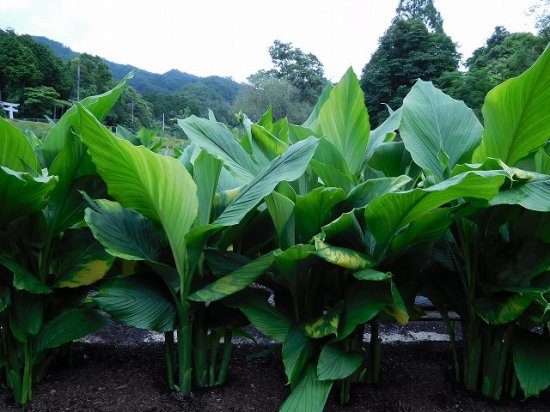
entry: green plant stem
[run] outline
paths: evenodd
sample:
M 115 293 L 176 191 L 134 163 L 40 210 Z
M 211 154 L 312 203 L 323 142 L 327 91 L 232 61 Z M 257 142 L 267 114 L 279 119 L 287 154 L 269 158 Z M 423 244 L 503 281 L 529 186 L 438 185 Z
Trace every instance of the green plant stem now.
M 165 352 L 166 366 L 167 382 L 170 389 L 174 391 L 174 365 L 175 361 L 174 356 L 174 331 L 164 332 L 165 342 Z
M 211 338 L 211 350 L 209 367 L 208 386 L 215 386 L 215 380 L 216 364 L 217 356 L 219 345 L 219 338 L 218 333 L 212 331 Z
M 379 337 L 379 326 L 377 320 L 373 319 L 370 323 L 371 327 L 371 337 L 369 347 L 369 355 L 367 365 L 367 374 L 366 379 L 367 383 L 375 384 L 379 383 L 379 377 L 381 358 L 381 341 Z
M 512 368 L 510 369 L 511 373 L 511 381 L 510 390 L 509 392 L 511 397 L 516 397 L 518 389 L 518 381 L 517 376 L 514 369 Z
M 217 385 L 222 385 L 225 381 L 232 353 L 233 345 L 232 340 L 233 330 L 227 327 L 224 334 L 224 342 L 223 355 L 222 359 L 219 373 L 217 381 Z
M 194 357 L 194 365 L 193 365 L 196 383 L 200 387 L 206 387 L 208 384 L 207 350 L 208 346 L 207 330 L 204 324 L 204 318 L 205 312 L 203 307 L 200 307 L 197 312 L 194 322 L 194 328 L 193 337 L 194 345 L 193 349 Z
M 351 381 L 349 377 L 342 380 L 341 379 L 340 392 L 340 404 L 346 404 L 350 401 Z
M 190 395 L 192 388 L 192 324 L 190 319 L 188 310 L 185 310 L 183 318 L 180 318 L 180 323 L 177 332 L 178 362 L 178 389 L 185 395 Z
M 52 237 L 51 233 L 48 233 L 47 240 L 44 247 L 41 252 L 40 256 L 39 273 L 38 273 L 40 281 L 45 284 L 49 272 L 50 258 L 51 249 L 52 243 Z
M 450 320 L 450 319 L 446 310 L 440 311 L 448 330 L 451 348 L 453 359 L 453 364 L 455 375 L 455 379 L 457 382 L 460 381 L 460 366 L 456 341 L 455 326 Z
M 31 399 L 32 395 L 32 372 L 33 366 L 32 345 L 29 339 L 24 345 L 24 366 L 22 383 L 21 402 L 23 404 L 27 403 Z
M 477 390 L 479 375 L 481 357 L 482 345 L 479 327 L 479 320 L 474 318 L 470 320 L 465 321 L 463 325 L 463 330 L 465 331 L 464 338 L 464 367 L 463 371 L 464 375 L 464 383 L 467 389 L 473 391 Z

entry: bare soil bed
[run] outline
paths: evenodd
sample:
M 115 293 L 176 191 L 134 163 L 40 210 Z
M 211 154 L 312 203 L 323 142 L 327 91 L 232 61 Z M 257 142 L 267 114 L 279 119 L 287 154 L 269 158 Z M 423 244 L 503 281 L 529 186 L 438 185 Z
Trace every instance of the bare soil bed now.
M 276 411 L 288 393 L 277 347 L 263 340 L 260 345 L 236 344 L 226 386 L 198 390 L 189 398 L 168 391 L 165 382 L 163 343 L 147 341 L 147 332 L 118 326 L 99 335 L 98 339 L 74 343 L 73 366 L 53 371 L 44 381 L 36 385 L 32 402 L 23 407 L 15 405 L 5 389 L 0 392 L 0 411 L 120 411 Z M 326 411 L 550 411 L 550 394 L 547 390 L 540 398 L 523 401 L 513 400 L 494 402 L 467 391 L 454 381 L 448 342 L 417 341 L 413 342 L 388 342 L 383 345 L 382 376 L 380 385 L 357 384 L 352 391 L 352 401 L 345 407 L 338 404 L 336 397 L 330 396 Z M 259 352 L 272 349 L 270 353 L 262 357 L 252 356 Z

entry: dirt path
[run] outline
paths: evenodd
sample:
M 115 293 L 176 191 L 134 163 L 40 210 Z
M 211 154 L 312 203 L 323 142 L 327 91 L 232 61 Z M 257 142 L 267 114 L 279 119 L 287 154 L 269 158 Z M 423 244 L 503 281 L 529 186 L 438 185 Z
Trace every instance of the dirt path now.
M 75 342 L 73 366 L 53 372 L 41 383 L 36 386 L 32 402 L 23 408 L 13 405 L 6 391 L 1 392 L 0 410 L 51 411 L 256 411 L 266 412 L 276 411 L 288 392 L 278 350 L 272 345 L 237 344 L 226 385 L 222 387 L 198 390 L 189 399 L 170 392 L 165 385 L 163 346 L 161 342 L 140 342 L 150 336 L 144 332 L 119 326 L 84 342 Z M 524 401 L 491 402 L 468 392 L 453 381 L 448 342 L 413 341 L 387 343 L 383 345 L 382 382 L 377 386 L 358 384 L 352 389 L 352 402 L 346 407 L 341 407 L 331 395 L 327 407 L 327 411 L 550 411 L 550 393 L 546 392 L 541 398 Z M 269 355 L 258 358 L 249 356 L 270 348 L 274 349 Z

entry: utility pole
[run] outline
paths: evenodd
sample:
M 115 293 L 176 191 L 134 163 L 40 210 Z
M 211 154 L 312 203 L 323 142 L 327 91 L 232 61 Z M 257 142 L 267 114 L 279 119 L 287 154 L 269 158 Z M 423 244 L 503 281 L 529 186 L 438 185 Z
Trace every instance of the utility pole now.
M 80 63 L 78 63 L 77 70 L 77 101 L 80 101 Z

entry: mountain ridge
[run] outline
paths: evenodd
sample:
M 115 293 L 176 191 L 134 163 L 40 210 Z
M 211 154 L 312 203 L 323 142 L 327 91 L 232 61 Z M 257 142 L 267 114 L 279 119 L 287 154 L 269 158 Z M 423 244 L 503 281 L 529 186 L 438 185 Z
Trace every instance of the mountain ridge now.
M 216 76 L 201 77 L 175 69 L 171 69 L 165 73 L 161 74 L 150 72 L 128 64 L 115 63 L 102 57 L 101 58 L 108 66 L 114 80 L 120 80 L 128 73 L 133 70 L 137 69 L 137 72 L 128 84 L 141 94 L 159 94 L 166 95 L 184 91 L 186 86 L 192 84 L 199 84 L 211 89 L 225 98 L 228 102 L 232 102 L 242 87 L 241 84 L 228 77 Z M 69 47 L 55 40 L 42 36 L 31 36 L 34 40 L 43 45 L 50 47 L 55 54 L 65 61 L 72 60 L 83 53 L 74 51 Z

